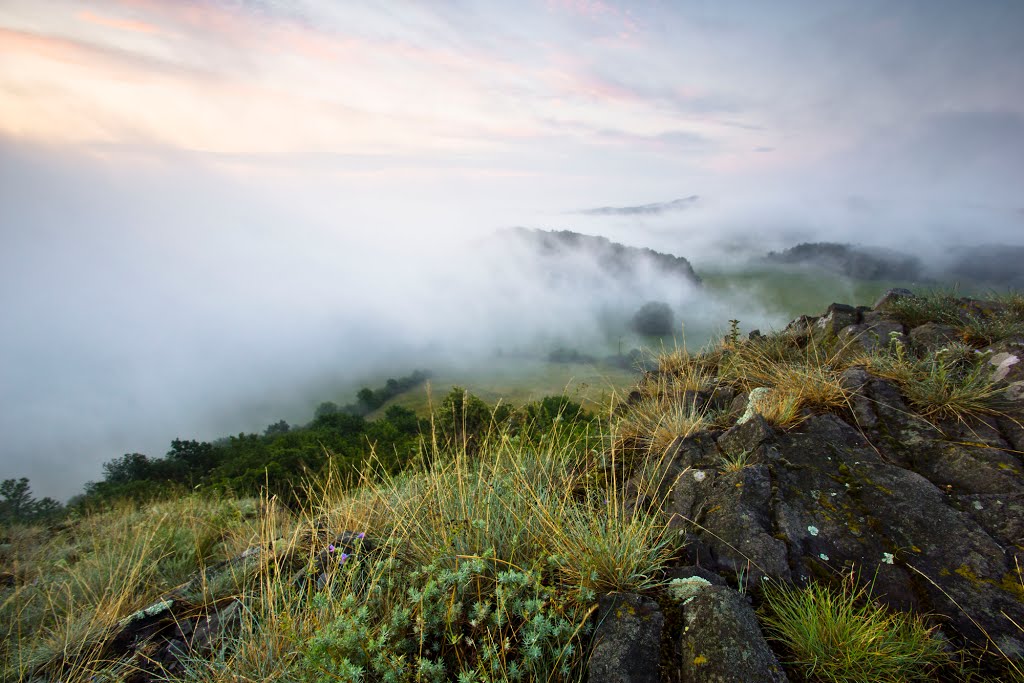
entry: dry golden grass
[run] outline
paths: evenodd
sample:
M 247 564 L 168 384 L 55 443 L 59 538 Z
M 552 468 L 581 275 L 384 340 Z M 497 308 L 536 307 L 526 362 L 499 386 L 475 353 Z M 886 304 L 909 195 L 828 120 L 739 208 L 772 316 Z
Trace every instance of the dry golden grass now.
M 687 403 L 682 396 L 666 395 L 644 397 L 634 404 L 628 406 L 613 428 L 613 443 L 622 448 L 626 444 L 633 444 L 634 448 L 658 456 L 664 455 L 677 439 L 684 438 L 708 427 L 705 415 L 693 402 Z
M 804 409 L 805 404 L 799 396 L 787 393 L 779 389 L 760 387 L 751 391 L 748 401 L 747 413 L 757 413 L 771 424 L 779 427 L 786 428 L 794 426 L 806 419 L 807 415 Z
M 849 403 L 849 393 L 842 385 L 841 374 L 851 363 L 844 348 L 826 348 L 813 340 L 801 349 L 787 334 L 779 335 L 739 345 L 722 360 L 723 377 L 740 389 L 750 391 L 759 388 L 768 388 L 757 400 L 756 411 L 768 421 L 783 428 L 800 423 L 806 416 L 806 411 L 831 411 L 845 408 Z
M 715 376 L 717 357 L 713 354 L 706 351 L 696 354 L 690 353 L 685 346 L 668 351 L 664 351 L 657 356 L 658 375 L 665 378 L 669 378 L 673 386 L 679 391 L 703 391 L 712 389 L 717 384 Z
M 845 405 L 848 398 L 846 390 L 842 387 L 841 374 L 846 365 L 832 353 L 823 350 L 812 344 L 802 351 L 801 355 L 795 359 L 779 360 L 765 353 L 761 347 L 753 345 L 744 349 L 735 362 L 744 383 L 747 387 L 764 386 L 774 388 L 781 394 L 799 398 L 803 405 L 825 409 L 835 409 Z

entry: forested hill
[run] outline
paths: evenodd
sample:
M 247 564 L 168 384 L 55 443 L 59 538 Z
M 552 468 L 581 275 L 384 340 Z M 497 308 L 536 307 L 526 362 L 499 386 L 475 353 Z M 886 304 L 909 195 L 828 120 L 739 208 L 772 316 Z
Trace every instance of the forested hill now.
M 549 272 L 561 272 L 572 271 L 567 265 L 586 257 L 607 276 L 624 282 L 635 279 L 649 270 L 659 274 L 678 277 L 693 284 L 700 284 L 701 280 L 686 258 L 645 248 L 624 245 L 600 236 L 587 235 L 567 230 L 549 231 L 518 227 L 505 230 L 502 236 L 519 242 L 533 252 Z
M 813 267 L 838 273 L 851 278 L 870 280 L 888 279 L 903 280 L 918 280 L 923 276 L 924 268 L 920 259 L 897 251 L 879 248 L 827 242 L 800 243 L 780 252 L 769 252 L 763 259 L 766 263 L 782 265 L 799 265 Z

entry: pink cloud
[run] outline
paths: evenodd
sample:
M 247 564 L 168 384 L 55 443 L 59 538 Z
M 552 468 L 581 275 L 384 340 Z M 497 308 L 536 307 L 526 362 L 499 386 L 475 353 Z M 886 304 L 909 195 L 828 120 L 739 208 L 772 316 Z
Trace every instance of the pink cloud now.
M 94 52 L 77 41 L 0 27 L 0 52 L 5 52 L 9 54 L 29 54 L 69 64 L 80 64 L 86 61 L 90 61 Z
M 162 32 L 158 27 L 150 23 L 134 19 L 128 19 L 97 14 L 88 10 L 83 10 L 76 15 L 81 21 L 95 25 L 118 29 L 124 31 L 146 34 L 158 34 Z

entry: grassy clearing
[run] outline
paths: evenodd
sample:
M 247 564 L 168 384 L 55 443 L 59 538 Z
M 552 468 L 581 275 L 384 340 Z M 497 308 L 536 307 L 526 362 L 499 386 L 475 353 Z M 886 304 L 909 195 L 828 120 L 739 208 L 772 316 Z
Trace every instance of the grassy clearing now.
M 859 683 L 865 681 L 932 681 L 935 670 L 950 662 L 944 644 L 920 618 L 905 613 L 891 611 L 872 601 L 869 588 L 855 586 L 854 577 L 850 576 L 838 588 L 815 582 L 802 589 L 770 587 L 765 591 L 766 601 L 763 622 L 770 636 L 783 645 L 791 656 L 789 663 L 799 669 L 808 680 L 836 683 Z
M 819 270 L 803 271 L 796 269 L 764 268 L 748 268 L 741 271 L 731 270 L 701 270 L 699 274 L 707 288 L 713 292 L 734 297 L 738 300 L 752 300 L 775 317 L 788 320 L 811 311 L 825 310 L 832 302 L 872 302 L 889 289 L 895 287 L 907 287 L 914 289 L 917 284 L 905 281 L 860 281 L 838 276 L 832 276 Z

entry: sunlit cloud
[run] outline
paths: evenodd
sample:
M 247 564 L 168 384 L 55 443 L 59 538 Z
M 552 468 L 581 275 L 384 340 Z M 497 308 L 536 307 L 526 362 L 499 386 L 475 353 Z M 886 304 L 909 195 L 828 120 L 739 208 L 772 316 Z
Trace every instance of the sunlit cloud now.
M 143 21 L 98 14 L 87 10 L 82 10 L 77 16 L 83 21 L 101 26 L 120 30 L 146 34 L 159 34 L 161 31 L 157 26 Z
M 544 140 L 550 132 L 543 119 L 555 117 L 585 119 L 593 130 L 619 129 L 651 138 L 679 129 L 678 114 L 663 106 L 664 97 L 597 75 L 566 52 L 552 51 L 540 62 L 523 61 L 474 48 L 326 28 L 293 17 L 246 12 L 236 6 L 127 0 L 109 7 L 132 15 L 79 11 L 74 22 L 55 25 L 50 33 L 5 30 L 4 65 L 0 72 L 5 107 L 10 113 L 0 125 L 6 133 L 53 142 L 149 142 L 187 149 L 229 153 L 301 153 L 323 149 L 356 154 L 433 154 L 488 149 L 526 139 Z M 562 8 L 589 16 L 619 16 L 610 6 L 583 3 Z M 82 26 L 137 34 L 135 43 L 125 44 L 106 34 L 80 30 Z M 694 88 L 684 85 L 674 91 L 680 99 L 699 99 Z M 607 144 L 608 136 L 594 136 L 593 144 Z

